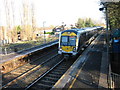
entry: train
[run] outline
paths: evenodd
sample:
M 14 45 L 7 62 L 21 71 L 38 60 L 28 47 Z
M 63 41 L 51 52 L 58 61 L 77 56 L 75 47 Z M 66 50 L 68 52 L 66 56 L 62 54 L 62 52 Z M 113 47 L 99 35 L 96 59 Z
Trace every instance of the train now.
M 67 57 L 68 56 L 74 56 L 78 54 L 82 49 L 83 47 L 91 43 L 95 38 L 98 34 L 99 31 L 103 29 L 103 27 L 99 26 L 95 27 L 89 27 L 80 29 L 76 28 L 77 29 L 71 29 L 62 31 L 59 35 L 59 41 L 58 50 L 58 54 L 59 54 L 63 55 Z

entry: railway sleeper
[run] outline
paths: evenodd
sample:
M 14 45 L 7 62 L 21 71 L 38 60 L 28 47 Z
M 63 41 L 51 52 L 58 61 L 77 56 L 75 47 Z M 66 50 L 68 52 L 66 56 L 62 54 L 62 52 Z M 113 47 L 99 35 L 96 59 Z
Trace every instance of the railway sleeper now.
M 60 75 L 53 75 L 55 76 L 48 75 L 48 77 L 55 78 L 60 78 L 62 76 Z
M 6 88 L 21 88 L 20 85 L 19 86 L 16 82 L 13 86 L 9 86 Z
M 61 70 L 65 70 L 67 68 L 65 67 L 59 67 L 55 69 L 59 70 L 57 69 Z
M 60 74 L 60 75 L 64 74 L 65 71 L 60 71 L 62 72 L 58 71 L 54 71 L 51 73 L 56 74 Z
M 62 73 L 65 72 L 65 68 L 64 70 L 55 69 L 57 70 L 54 70 L 54 72 Z
M 63 66 L 55 68 L 57 69 L 65 69 L 69 66 L 65 65 Z
M 51 81 L 45 80 L 44 79 L 40 81 L 42 84 L 53 85 L 56 83 L 53 81 Z
M 40 86 L 42 87 L 36 86 L 38 87 L 33 87 L 32 86 L 32 90 L 40 90 L 38 89 L 43 90 L 51 90 L 49 89 L 53 87 L 47 88 L 48 87 L 44 87 Z M 30 90 L 31 90 L 31 89 L 27 89 Z
M 49 77 L 48 76 L 43 79 L 48 80 L 50 80 L 55 82 L 59 79 L 57 78 L 55 78 Z
M 58 75 L 64 75 L 62 73 L 56 72 L 51 72 L 51 74 Z
M 61 75 L 49 74 L 48 76 L 57 78 L 61 77 Z
M 52 88 L 52 85 L 48 85 L 40 83 L 39 83 L 35 85 L 34 90 L 36 88 L 38 90 L 38 89 L 42 88 L 46 89 L 45 88 L 49 89 Z

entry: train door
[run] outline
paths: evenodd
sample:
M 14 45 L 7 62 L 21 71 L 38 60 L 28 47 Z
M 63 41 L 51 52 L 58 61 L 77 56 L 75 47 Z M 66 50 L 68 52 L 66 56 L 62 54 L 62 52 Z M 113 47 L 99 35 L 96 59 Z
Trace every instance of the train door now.
M 83 47 L 86 41 L 86 33 L 81 33 L 80 38 L 80 47 Z

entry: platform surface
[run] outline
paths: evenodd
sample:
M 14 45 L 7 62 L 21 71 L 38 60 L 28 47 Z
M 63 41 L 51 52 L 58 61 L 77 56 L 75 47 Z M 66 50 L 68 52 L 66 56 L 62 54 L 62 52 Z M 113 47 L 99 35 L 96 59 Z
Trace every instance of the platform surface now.
M 22 56 L 25 55 L 36 52 L 36 51 L 41 50 L 45 48 L 50 47 L 50 46 L 58 44 L 58 40 L 56 40 L 54 41 L 40 45 L 30 48 L 26 49 L 21 51 L 15 52 L 5 55 L 0 54 L 0 64 L 2 64 L 3 63 L 11 60 Z

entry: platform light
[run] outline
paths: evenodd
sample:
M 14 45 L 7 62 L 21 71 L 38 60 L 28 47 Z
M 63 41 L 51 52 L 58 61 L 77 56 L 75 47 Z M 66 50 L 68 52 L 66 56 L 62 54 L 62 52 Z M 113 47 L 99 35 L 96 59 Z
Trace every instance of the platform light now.
M 108 21 L 109 23 L 108 14 L 108 10 L 107 9 L 108 5 L 107 7 L 108 3 L 101 3 L 105 6 L 101 8 L 98 9 L 101 11 L 105 10 L 106 22 L 106 34 L 107 40 L 106 38 L 107 42 L 106 40 L 107 44 L 109 43 L 108 32 Z

